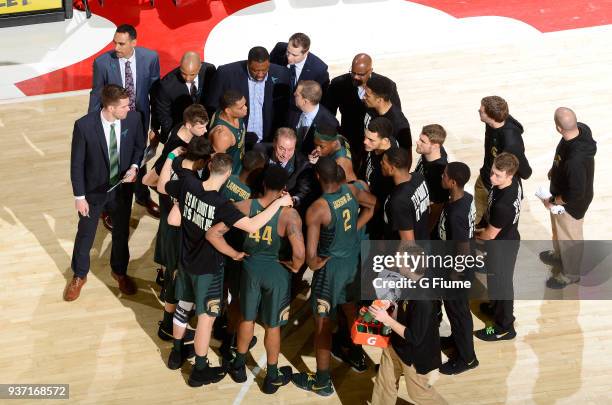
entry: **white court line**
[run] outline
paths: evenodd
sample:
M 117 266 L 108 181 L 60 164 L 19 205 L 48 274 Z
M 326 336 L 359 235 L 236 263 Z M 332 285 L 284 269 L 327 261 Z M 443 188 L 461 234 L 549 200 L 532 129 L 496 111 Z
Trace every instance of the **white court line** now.
M 233 405 L 237 405 L 241 404 L 248 391 L 253 384 L 255 380 L 255 378 L 264 367 L 261 366 L 262 362 L 266 361 L 267 356 L 265 352 L 257 361 L 257 366 L 253 368 L 251 375 L 249 375 L 247 381 L 243 383 L 241 388 L 239 392 L 233 401 Z

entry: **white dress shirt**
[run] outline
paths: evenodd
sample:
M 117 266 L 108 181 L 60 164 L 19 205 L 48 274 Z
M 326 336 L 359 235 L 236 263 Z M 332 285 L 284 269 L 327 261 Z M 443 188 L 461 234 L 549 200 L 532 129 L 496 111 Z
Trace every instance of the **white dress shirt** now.
M 295 86 L 299 80 L 300 76 L 304 66 L 307 59 L 307 57 L 300 62 L 293 65 L 295 65 L 296 73 L 296 83 L 293 83 Z M 287 67 L 290 68 L 292 64 L 288 64 Z
M 198 85 L 199 81 L 199 75 L 195 75 L 197 76 L 194 78 L 193 84 L 195 84 L 196 90 L 197 92 L 199 89 Z M 191 85 L 192 83 L 185 82 L 186 86 L 187 86 L 188 92 L 189 94 L 191 91 Z

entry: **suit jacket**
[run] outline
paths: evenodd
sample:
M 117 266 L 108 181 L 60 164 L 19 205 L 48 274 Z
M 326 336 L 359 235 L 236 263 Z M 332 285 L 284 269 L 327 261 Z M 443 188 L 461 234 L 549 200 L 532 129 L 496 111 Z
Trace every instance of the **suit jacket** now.
M 265 85 L 265 90 L 263 110 L 263 141 L 271 141 L 275 131 L 278 127 L 286 126 L 290 92 L 289 87 L 289 74 L 287 69 L 271 63 Z M 216 109 L 219 107 L 219 100 L 226 90 L 233 89 L 241 92 L 246 97 L 248 107 L 249 103 L 249 95 L 247 61 L 244 60 L 220 66 L 213 80 L 213 85 L 211 90 L 206 96 L 207 100 L 207 104 Z M 245 118 L 245 124 L 248 125 L 249 114 Z
M 290 113 L 289 122 L 289 126 L 294 129 L 295 129 L 298 136 L 296 147 L 296 149 L 306 155 L 310 154 L 314 149 L 314 133 L 317 127 L 324 126 L 338 128 L 339 124 L 336 118 L 323 105 L 319 104 L 319 109 L 314 119 L 305 136 L 301 137 L 296 128 L 298 124 L 302 112 L 299 109 L 297 112 L 292 110 Z
M 71 168 L 70 172 L 73 191 L 74 196 L 85 196 L 88 202 L 104 202 L 106 198 L 106 193 L 110 187 L 110 172 L 109 153 L 100 115 L 100 109 L 89 113 L 76 121 L 74 125 L 71 152 Z M 137 112 L 129 112 L 126 118 L 121 121 L 120 148 L 119 162 L 120 166 L 120 178 L 134 164 L 140 166 L 145 146 L 142 134 L 142 126 L 140 117 Z
M 353 84 L 351 74 L 347 73 L 333 79 L 322 102 L 332 114 L 335 116 L 339 108 L 341 114 L 340 129 L 340 133 L 348 139 L 352 147 L 362 145 L 364 134 L 364 119 L 366 112 L 366 107 L 364 102 L 359 98 L 357 87 Z M 401 105 L 396 85 L 393 81 L 393 91 L 391 99 L 392 103 L 401 109 Z M 372 73 L 372 76 L 378 76 L 378 73 Z
M 309 53 L 307 57 L 300 75 L 296 80 L 312 80 L 316 81 L 320 84 L 324 94 L 328 87 L 330 82 L 328 70 L 328 65 L 324 63 L 321 59 L 312 53 Z M 287 66 L 288 60 L 286 54 L 288 42 L 278 42 L 270 53 L 270 62 L 282 66 Z
M 153 115 L 156 116 L 155 122 L 158 122 L 161 127 L 160 136 L 160 142 L 165 143 L 172 128 L 176 125 L 183 121 L 183 113 L 185 109 L 193 103 L 190 93 L 185 82 L 180 73 L 180 67 L 177 67 L 166 75 L 160 82 L 159 88 L 155 93 L 153 105 Z M 205 105 L 205 94 L 211 90 L 213 78 L 216 72 L 215 66 L 209 63 L 203 62 L 198 75 L 198 84 L 197 103 L 201 104 L 206 106 L 210 118 L 214 112 L 214 108 Z
M 320 196 L 321 192 L 319 184 L 316 179 L 314 169 L 306 157 L 296 150 L 291 162 L 293 170 L 289 175 L 287 183 L 287 189 L 291 196 L 299 197 L 299 201 L 295 207 L 303 217 L 310 204 Z M 270 161 L 278 162 L 274 157 L 273 145 L 270 143 L 262 143 L 255 146 L 254 149 L 262 153 L 266 156 L 267 166 L 271 164 Z
M 157 52 L 144 48 L 136 47 L 136 110 L 141 113 L 141 118 L 143 123 L 142 128 L 145 138 L 148 131 L 151 112 L 149 96 L 152 90 L 159 80 L 160 74 L 159 58 Z M 119 61 L 114 50 L 102 54 L 95 59 L 93 66 L 93 83 L 90 95 L 88 112 L 98 111 L 102 108 L 101 103 L 101 92 L 103 87 L 108 84 L 115 84 L 123 87 L 123 83 Z M 154 123 L 151 127 L 156 128 L 158 124 Z

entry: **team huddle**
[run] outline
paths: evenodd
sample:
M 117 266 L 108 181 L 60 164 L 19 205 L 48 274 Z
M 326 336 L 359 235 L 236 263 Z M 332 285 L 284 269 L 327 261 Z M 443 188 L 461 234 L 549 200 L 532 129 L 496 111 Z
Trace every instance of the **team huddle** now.
M 77 300 L 89 269 L 89 253 L 100 215 L 112 232 L 111 273 L 124 294 L 135 294 L 137 287 L 127 274 L 129 221 L 133 196 L 159 219 L 154 261 L 161 266 L 158 275 L 164 309 L 157 336 L 174 344 L 166 365 L 173 371 L 195 356 L 188 384 L 195 387 L 218 382 L 228 374 L 237 384 L 247 381 L 247 353 L 258 342 L 254 335 L 255 321 L 263 325 L 267 365 L 261 391 L 270 395 L 288 383 L 326 397 L 334 392 L 330 369 L 331 357 L 347 363 L 358 373 L 369 369 L 365 350 L 351 341 L 350 330 L 364 305 L 372 317 L 392 330 L 390 345 L 384 349 L 372 395 L 372 404 L 395 403 L 400 376 L 404 374 L 409 394 L 416 404 L 447 403 L 428 382 L 428 373 L 438 368 L 442 374 L 457 374 L 478 367 L 473 336 L 488 342 L 515 338 L 513 295 L 482 304 L 480 310 L 491 318 L 491 325 L 475 333 L 467 293 L 452 299 L 396 301 L 382 309 L 363 299 L 360 271 L 362 240 L 416 241 L 435 240 L 458 241 L 456 254 L 468 253 L 479 241 L 502 240 L 514 242 L 486 252 L 487 278 L 491 284 L 511 285 L 518 249 L 522 182 L 532 175 L 522 138 L 523 126 L 509 114 L 507 101 L 497 96 L 483 97 L 478 114 L 485 125 L 484 157 L 473 196 L 464 189 L 472 173 L 463 162 L 449 162 L 445 148 L 446 130 L 439 124 L 424 125 L 415 141 L 418 158 L 413 168 L 412 136 L 394 81 L 372 71 L 372 59 L 366 54 L 355 55 L 350 72 L 330 80 L 325 63 L 310 52 L 310 39 L 303 33 L 294 34 L 287 43 L 279 42 L 270 54 L 264 47 L 252 47 L 246 60 L 215 67 L 192 52 L 185 53 L 180 65 L 159 81 L 159 63 L 138 58 L 140 53 L 153 52 L 136 46 L 136 33 L 132 26 L 120 26 L 115 34 L 114 56 L 122 76 L 115 81 L 99 79 L 101 61 L 95 61 L 93 94 L 100 99 L 90 113 L 76 122 L 72 145 L 71 176 L 79 222 L 72 267 L 75 274 L 63 294 L 67 301 Z M 547 209 L 563 205 L 581 231 L 583 216 L 592 198 L 594 142 L 587 126 L 577 122 L 572 110 L 560 107 L 555 113 L 556 128 L 563 136 L 551 173 L 551 199 L 542 200 Z M 295 296 L 308 290 L 314 326 L 315 372 L 278 366 L 281 347 L 281 328 L 291 320 Z M 540 256 L 547 263 L 565 265 L 566 271 L 548 280 L 549 288 L 562 288 L 580 279 L 564 261 L 564 251 L 556 249 Z M 163 150 L 148 173 L 144 155 L 147 136 L 152 146 L 163 142 Z M 221 340 L 219 366 L 208 361 L 211 339 Z M 453 330 L 449 338 L 438 335 L 443 307 Z M 154 189 L 160 197 L 158 206 L 138 187 Z M 565 229 L 567 220 L 550 216 L 554 227 Z M 441 363 L 441 349 L 451 349 L 448 362 Z M 137 107 L 142 91 L 149 100 L 146 107 Z M 579 170 L 583 187 L 578 191 L 573 180 Z M 310 285 L 303 286 L 305 272 L 313 272 Z M 192 316 L 197 318 L 195 331 L 188 327 Z M 576 149 L 587 164 L 577 163 Z M 151 82 L 145 92 L 142 82 Z M 154 72 L 145 79 L 143 71 Z

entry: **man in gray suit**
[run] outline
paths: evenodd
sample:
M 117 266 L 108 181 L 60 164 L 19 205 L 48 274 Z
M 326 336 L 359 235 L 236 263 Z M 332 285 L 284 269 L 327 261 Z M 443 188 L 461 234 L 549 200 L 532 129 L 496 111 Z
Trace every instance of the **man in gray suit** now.
M 114 84 L 125 88 L 129 94 L 129 103 L 130 111 L 138 111 L 141 118 L 143 131 L 142 136 L 146 145 L 147 132 L 152 143 L 158 142 L 156 133 L 148 129 L 158 127 L 155 122 L 150 126 L 151 109 L 150 93 L 159 80 L 160 76 L 159 58 L 157 52 L 137 46 L 137 33 L 133 26 L 125 24 L 118 27 L 113 38 L 115 49 L 104 53 L 95 59 L 93 66 L 93 84 L 90 96 L 88 112 L 101 110 L 101 92 L 105 85 Z M 141 180 L 146 172 L 146 168 L 142 168 L 138 173 L 138 179 L 135 192 L 137 203 L 145 207 L 152 216 L 159 218 L 159 206 L 151 200 L 148 188 L 142 184 Z M 107 228 L 112 229 L 110 218 L 104 212 L 102 216 L 104 224 Z

